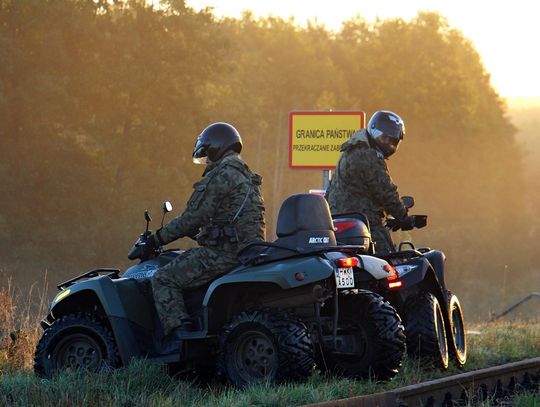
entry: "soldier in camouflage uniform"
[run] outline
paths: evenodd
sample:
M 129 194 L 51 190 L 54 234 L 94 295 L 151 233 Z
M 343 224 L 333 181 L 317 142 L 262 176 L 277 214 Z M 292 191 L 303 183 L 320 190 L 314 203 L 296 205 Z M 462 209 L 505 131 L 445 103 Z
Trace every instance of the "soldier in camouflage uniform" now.
M 202 285 L 211 281 L 239 264 L 237 254 L 247 243 L 257 240 L 265 240 L 264 204 L 261 189 L 262 178 L 251 171 L 239 156 L 242 146 L 240 135 L 234 127 L 226 123 L 219 122 L 208 126 L 197 139 L 193 153 L 194 162 L 208 164 L 201 180 L 194 184 L 194 190 L 183 213 L 164 226 L 149 237 L 150 246 L 165 245 L 181 237 L 187 236 L 195 238 L 200 246 L 186 251 L 170 263 L 158 270 L 151 281 L 157 310 L 166 335 L 161 353 L 170 353 L 179 337 L 191 330 L 191 321 L 186 311 L 183 295 L 184 290 Z
M 403 230 L 411 229 L 414 222 L 414 218 L 407 216 L 407 211 L 389 174 L 385 161 L 390 156 L 396 151 L 405 133 L 405 127 L 402 119 L 394 113 L 387 111 L 378 111 L 373 115 L 368 124 L 368 128 L 359 130 L 341 148 L 341 154 L 326 195 L 332 214 L 341 214 L 355 212 L 360 212 L 366 215 L 369 221 L 372 237 L 377 252 L 389 252 L 395 249 L 388 230 L 383 225 L 388 214 L 401 221 Z

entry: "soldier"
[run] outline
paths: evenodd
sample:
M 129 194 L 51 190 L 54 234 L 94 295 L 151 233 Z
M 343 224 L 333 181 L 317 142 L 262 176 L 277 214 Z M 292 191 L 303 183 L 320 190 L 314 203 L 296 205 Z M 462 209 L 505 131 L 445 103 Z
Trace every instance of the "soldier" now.
M 385 219 L 388 214 L 401 221 L 402 230 L 411 230 L 414 224 L 414 218 L 407 215 L 407 210 L 400 198 L 396 186 L 389 175 L 385 160 L 396 152 L 405 133 L 404 121 L 395 113 L 388 111 L 376 111 L 368 122 L 368 128 L 359 130 L 345 143 L 341 147 L 341 154 L 326 195 L 332 214 L 341 214 L 355 212 L 360 212 L 366 215 L 369 221 L 376 252 L 389 252 L 395 250 L 389 231 L 383 225 Z
M 147 250 L 159 245 L 165 245 L 181 237 L 187 236 L 195 238 L 200 246 L 184 252 L 174 260 L 157 271 L 152 280 L 152 286 L 157 310 L 164 329 L 165 336 L 162 343 L 161 354 L 168 354 L 177 351 L 181 336 L 193 329 L 192 322 L 186 310 L 183 294 L 184 290 L 202 285 L 216 278 L 239 264 L 237 254 L 248 242 L 265 239 L 264 204 L 261 189 L 262 178 L 250 170 L 239 155 L 242 148 L 241 136 L 234 127 L 227 123 L 217 122 L 204 129 L 196 141 L 192 156 L 195 163 L 207 164 L 201 180 L 194 184 L 194 190 L 183 213 L 148 237 Z

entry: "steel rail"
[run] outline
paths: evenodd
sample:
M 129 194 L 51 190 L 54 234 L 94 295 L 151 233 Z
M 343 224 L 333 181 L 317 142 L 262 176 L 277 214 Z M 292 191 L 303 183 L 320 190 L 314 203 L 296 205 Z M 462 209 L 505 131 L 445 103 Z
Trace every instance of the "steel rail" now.
M 493 398 L 498 399 L 512 396 L 516 391 L 525 390 L 539 392 L 540 372 L 540 357 L 536 357 L 502 365 L 459 374 L 403 387 L 385 392 L 306 405 L 302 407 L 394 407 L 426 406 L 427 407 L 463 405 Z

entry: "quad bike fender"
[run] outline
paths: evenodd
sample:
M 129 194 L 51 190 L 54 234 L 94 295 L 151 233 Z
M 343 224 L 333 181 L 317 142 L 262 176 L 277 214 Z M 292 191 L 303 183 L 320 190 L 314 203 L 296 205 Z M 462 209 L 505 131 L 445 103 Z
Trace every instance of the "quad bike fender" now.
M 439 283 L 443 289 L 446 289 L 446 286 L 444 274 L 444 269 L 445 261 L 446 257 L 442 251 L 435 250 L 431 250 L 423 254 L 425 258 L 426 257 L 430 263 L 437 277 Z
M 389 264 L 386 260 L 372 256 L 368 255 L 357 255 L 360 262 L 359 267 L 368 272 L 373 278 L 377 280 L 388 278 L 389 272 L 384 268 L 389 266 Z
M 440 251 L 432 250 L 427 252 L 421 257 L 415 258 L 408 262 L 397 265 L 395 267 L 403 283 L 403 290 L 421 284 L 432 284 L 444 291 L 446 288 L 444 277 L 444 269 L 445 255 Z
M 443 252 L 433 250 L 426 253 L 421 257 L 407 263 L 395 266 L 403 285 L 400 291 L 406 297 L 410 295 L 415 295 L 419 290 L 429 292 L 436 296 L 444 311 L 446 310 L 447 298 L 447 291 L 444 279 L 444 264 L 445 258 Z
M 151 312 L 153 307 L 143 295 L 135 280 L 122 278 L 112 280 L 107 275 L 94 278 L 79 282 L 63 289 L 56 295 L 51 304 L 50 311 L 44 322 L 48 324 L 65 315 L 82 312 L 92 314 L 105 321 L 110 328 L 115 338 L 123 364 L 127 363 L 131 358 L 144 355 L 141 342 L 136 339 L 153 328 Z
M 403 284 L 401 289 L 406 289 L 417 286 L 423 282 L 428 274 L 434 274 L 433 268 L 428 260 L 424 258 L 419 258 L 406 263 L 397 265 L 395 267 L 401 280 Z
M 96 307 L 106 315 L 110 316 L 125 317 L 125 311 L 113 282 L 107 275 L 94 278 L 79 282 L 63 289 L 56 295 L 51 304 L 50 310 L 50 314 L 56 319 L 64 315 L 72 313 L 75 311 L 82 312 L 92 312 Z
M 432 293 L 436 296 L 440 303 L 443 310 L 443 314 L 445 317 L 445 323 L 449 326 L 450 322 L 448 319 L 448 304 L 449 300 L 448 295 L 448 291 L 445 280 L 445 263 L 446 257 L 442 251 L 435 250 L 431 250 L 423 254 L 425 258 L 427 258 L 433 270 L 434 280 L 436 280 L 436 287 L 433 283 Z
M 239 267 L 228 274 L 216 280 L 210 285 L 204 298 L 203 305 L 207 307 L 213 296 L 232 285 L 237 284 L 244 284 L 248 283 L 251 286 L 258 284 L 268 284 L 275 285 L 277 289 L 285 290 L 299 287 L 311 284 L 318 281 L 324 280 L 333 275 L 335 266 L 327 259 L 320 257 L 298 257 L 246 268 Z

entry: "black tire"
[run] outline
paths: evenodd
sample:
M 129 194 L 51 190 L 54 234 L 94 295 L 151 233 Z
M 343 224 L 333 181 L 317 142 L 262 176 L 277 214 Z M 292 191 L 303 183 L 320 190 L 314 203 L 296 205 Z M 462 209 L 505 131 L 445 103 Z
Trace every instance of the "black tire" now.
M 235 317 L 225 328 L 220 337 L 220 353 L 218 363 L 218 371 L 224 375 L 231 384 L 241 388 L 266 381 L 279 382 L 304 379 L 312 373 L 314 366 L 313 345 L 307 328 L 304 323 L 287 314 L 275 311 L 262 310 L 243 312 Z
M 405 328 L 407 339 L 407 346 L 409 355 L 422 358 L 428 362 L 442 369 L 448 369 L 449 353 L 447 343 L 444 318 L 439 301 L 434 295 L 428 292 L 423 292 L 418 295 L 411 296 L 405 301 L 404 310 L 404 315 Z
M 87 314 L 70 314 L 57 319 L 49 328 L 45 330 L 37 345 L 34 357 L 34 372 L 41 377 L 49 378 L 57 371 L 84 369 L 93 372 L 98 372 L 108 368 L 117 368 L 120 364 L 118 349 L 111 331 L 102 322 Z
M 324 357 L 320 356 L 319 367 L 323 370 L 335 375 L 358 379 L 372 378 L 378 380 L 389 380 L 395 376 L 402 364 L 406 349 L 404 329 L 400 317 L 390 303 L 380 296 L 370 291 L 362 291 L 357 295 L 344 296 L 340 301 L 340 316 L 338 326 L 338 335 L 352 335 L 356 337 L 358 347 L 354 353 L 325 352 Z
M 450 359 L 455 363 L 457 367 L 463 367 L 467 360 L 467 345 L 464 319 L 461 305 L 457 296 L 448 291 L 448 320 L 446 336 L 447 334 L 449 353 Z

